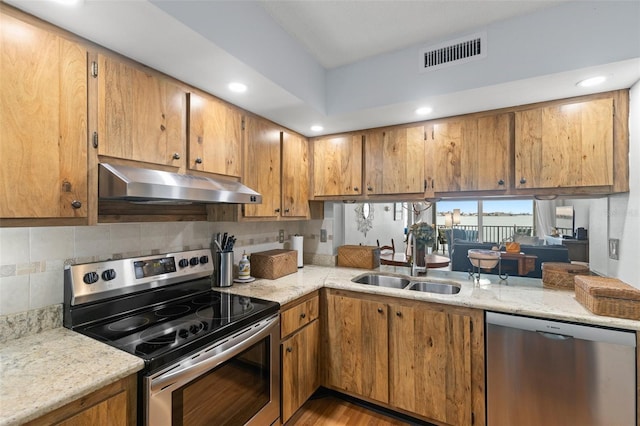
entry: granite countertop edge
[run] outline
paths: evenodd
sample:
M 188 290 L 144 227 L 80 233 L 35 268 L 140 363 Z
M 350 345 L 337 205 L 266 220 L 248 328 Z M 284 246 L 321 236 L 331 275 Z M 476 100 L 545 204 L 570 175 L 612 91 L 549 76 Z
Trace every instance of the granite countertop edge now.
M 145 364 L 141 359 L 76 332 L 61 327 L 14 340 L 0 345 L 0 414 L 0 426 L 18 425 L 38 418 L 54 410 L 141 370 Z
M 541 279 L 511 277 L 502 283 L 496 276 L 484 275 L 486 283 L 478 285 L 465 273 L 435 270 L 417 280 L 449 281 L 459 284 L 462 290 L 456 295 L 439 295 L 408 290 L 379 287 L 355 283 L 351 280 L 359 275 L 372 272 L 408 276 L 408 268 L 383 266 L 374 270 L 307 265 L 296 273 L 273 280 L 259 278 L 252 282 L 214 290 L 275 301 L 283 306 L 322 287 L 493 311 L 631 330 L 640 332 L 640 321 L 595 315 L 576 301 L 574 291 L 543 288 Z M 68 329 L 58 328 L 15 340 L 0 345 L 0 426 L 17 425 L 37 418 L 122 378 L 139 371 L 145 366 L 141 359 Z

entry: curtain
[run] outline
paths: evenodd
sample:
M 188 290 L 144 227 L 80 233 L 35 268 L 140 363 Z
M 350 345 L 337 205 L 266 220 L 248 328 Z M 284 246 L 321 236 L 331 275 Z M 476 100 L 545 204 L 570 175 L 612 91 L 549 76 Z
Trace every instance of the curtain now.
M 557 204 L 556 200 L 535 200 L 534 205 L 536 216 L 536 235 L 543 241 L 547 235 L 551 235 L 551 231 L 555 224 L 555 208 Z

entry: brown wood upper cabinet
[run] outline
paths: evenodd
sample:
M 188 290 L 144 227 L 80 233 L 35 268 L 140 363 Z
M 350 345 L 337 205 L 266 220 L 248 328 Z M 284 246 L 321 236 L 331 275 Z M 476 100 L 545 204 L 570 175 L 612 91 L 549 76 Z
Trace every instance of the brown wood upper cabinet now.
M 0 218 L 87 218 L 87 177 L 87 51 L 83 46 L 16 18 L 11 10 L 2 5 L 0 12 L 0 155 L 2 163 L 0 170 Z
M 600 99 L 559 103 L 516 112 L 515 117 L 515 184 L 517 189 L 534 188 L 608 186 L 614 184 L 614 103 L 612 97 Z
M 208 95 L 199 95 L 191 92 L 188 96 L 189 100 L 189 114 L 188 165 L 189 169 L 237 177 L 241 177 L 242 171 L 242 125 L 243 115 L 240 110 L 229 105 L 220 100 Z
M 454 119 L 426 123 L 426 146 L 425 153 L 427 194 L 473 191 L 505 191 L 509 189 L 511 178 L 510 160 L 512 153 L 511 133 L 512 123 L 511 114 L 504 113 L 484 116 L 459 117 Z
M 307 139 L 299 135 L 285 131 L 283 131 L 282 136 L 282 209 L 281 213 L 283 217 L 310 217 L 309 200 L 309 186 L 310 180 L 309 175 L 310 171 L 309 162 L 309 145 Z
M 175 167 L 183 172 L 186 159 L 186 113 L 186 91 L 171 80 L 117 58 L 100 54 L 97 60 L 97 67 L 93 71 L 98 80 L 98 134 L 99 138 L 98 151 L 99 155 Z
M 309 166 L 308 143 L 306 139 L 299 135 L 284 130 L 279 126 L 267 120 L 249 116 L 246 120 L 245 162 L 244 183 L 262 195 L 262 204 L 244 204 L 244 217 L 308 217 L 310 213 L 308 201 L 309 197 Z
M 334 196 L 353 196 L 362 194 L 362 160 L 363 138 L 362 134 L 346 134 L 348 135 L 321 137 L 312 140 L 313 150 L 313 197 Z
M 378 194 L 401 194 L 424 193 L 425 161 L 425 135 L 424 126 L 415 126 L 413 127 L 401 127 L 369 132 L 365 134 L 365 173 L 366 193 L 371 195 Z
M 262 195 L 262 204 L 244 204 L 244 217 L 279 217 L 281 210 L 280 204 L 281 192 L 281 137 L 282 129 L 272 122 L 252 116 L 247 116 L 245 124 L 246 136 L 245 151 L 244 183 Z

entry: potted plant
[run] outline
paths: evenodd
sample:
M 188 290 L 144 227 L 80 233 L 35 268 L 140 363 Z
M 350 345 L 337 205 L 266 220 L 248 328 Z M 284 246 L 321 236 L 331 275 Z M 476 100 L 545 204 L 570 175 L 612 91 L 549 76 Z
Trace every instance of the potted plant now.
M 416 253 L 411 255 L 416 255 L 417 265 L 424 266 L 424 258 L 426 254 L 431 252 L 436 244 L 437 232 L 432 224 L 421 222 L 411 225 L 409 229 L 416 243 Z

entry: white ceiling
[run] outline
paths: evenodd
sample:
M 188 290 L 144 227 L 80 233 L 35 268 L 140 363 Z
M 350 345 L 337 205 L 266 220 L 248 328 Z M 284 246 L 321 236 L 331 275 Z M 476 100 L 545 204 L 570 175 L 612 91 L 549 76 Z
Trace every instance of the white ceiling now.
M 71 8 L 43 0 L 3 0 L 26 11 L 310 137 L 310 124 L 323 124 L 325 134 L 441 117 L 627 87 L 640 80 L 640 0 L 570 1 L 430 1 L 379 0 L 375 1 L 276 1 L 86 0 Z M 418 49 L 476 32 L 487 34 L 488 58 L 431 72 L 418 70 Z M 574 85 L 579 79 L 602 73 L 610 77 L 605 85 L 588 91 Z M 242 95 L 230 93 L 226 86 L 231 81 L 245 82 L 250 89 Z M 415 116 L 412 111 L 428 104 L 434 112 L 425 119 Z
M 566 0 L 545 1 L 541 0 L 499 1 L 474 0 L 468 1 L 416 0 L 356 1 L 352 0 L 330 1 L 284 1 L 262 0 L 261 4 L 281 27 L 305 46 L 324 68 L 328 69 L 348 64 L 373 56 L 421 43 L 475 30 L 489 24 L 559 4 Z

